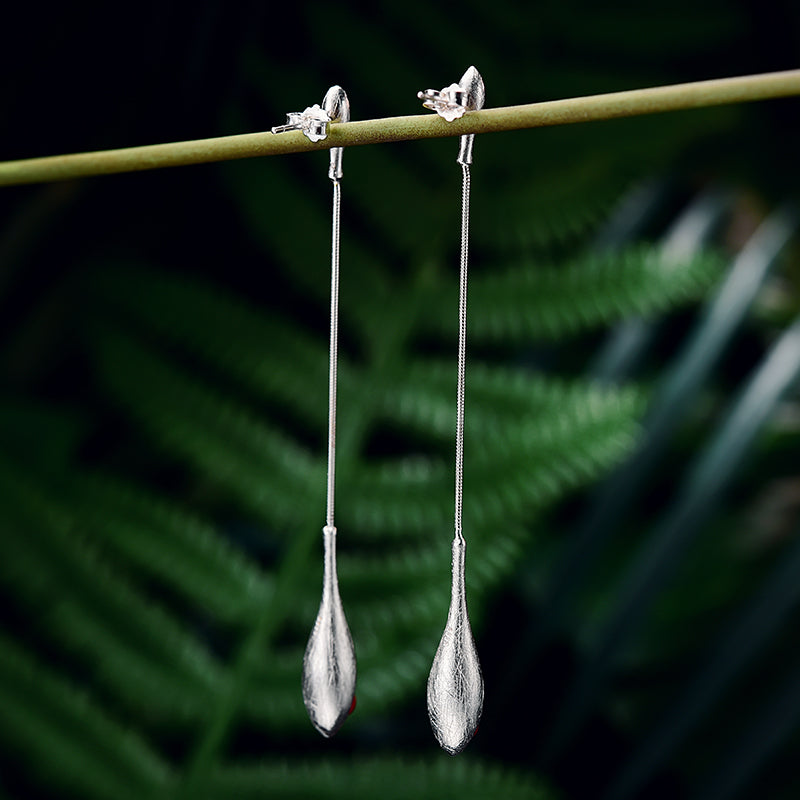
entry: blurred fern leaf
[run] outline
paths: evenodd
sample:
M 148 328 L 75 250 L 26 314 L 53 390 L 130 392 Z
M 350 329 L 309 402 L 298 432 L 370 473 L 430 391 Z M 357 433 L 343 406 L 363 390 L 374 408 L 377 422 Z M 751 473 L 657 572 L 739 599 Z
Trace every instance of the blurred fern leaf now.
M 0 731 L 30 785 L 82 797 L 373 797 L 379 784 L 382 796 L 548 798 L 554 795 L 535 777 L 464 760 L 417 761 L 372 757 L 302 763 L 278 758 L 240 765 L 230 754 L 253 730 L 276 749 L 316 737 L 306 717 L 299 688 L 303 649 L 319 601 L 326 456 L 330 196 L 321 153 L 306 159 L 254 159 L 218 170 L 220 202 L 238 212 L 229 261 L 214 266 L 215 281 L 159 264 L 103 253 L 98 264 L 77 269 L 74 317 L 86 410 L 62 424 L 45 405 L 0 406 L 0 573 L 0 596 L 16 613 L 16 628 L 0 637 Z M 524 555 L 543 546 L 539 521 L 549 505 L 602 474 L 631 451 L 646 398 L 639 388 L 602 386 L 525 366 L 535 345 L 590 332 L 634 315 L 653 314 L 702 296 L 720 273 L 719 258 L 708 252 L 670 263 L 656 244 L 639 243 L 608 254 L 591 245 L 598 228 L 632 180 L 660 171 L 693 139 L 730 123 L 731 116 L 641 123 L 600 153 L 586 133 L 540 132 L 535 154 L 526 136 L 487 137 L 475 168 L 474 263 L 470 300 L 465 525 L 470 542 L 469 595 L 479 638 L 493 597 Z M 455 383 L 457 173 L 451 141 L 358 149 L 348 156 L 343 212 L 337 485 L 340 582 L 359 662 L 358 711 L 340 734 L 346 745 L 407 703 L 423 706 L 424 684 L 447 611 Z M 420 89 L 430 80 L 386 39 L 363 36 L 363 49 L 342 48 L 327 33 L 337 10 L 314 2 L 306 24 L 319 34 L 319 60 L 335 54 L 347 89 L 385 103 L 385 74 L 363 68 L 370 54 Z M 257 95 L 260 124 L 251 126 L 239 105 L 228 112 L 238 131 L 261 127 L 285 90 L 300 97 L 322 84 L 320 63 L 273 81 L 281 57 L 269 49 L 242 45 L 243 90 Z M 267 290 L 233 289 L 225 270 L 243 256 L 269 275 Z M 386 11 L 391 27 L 419 37 L 411 5 Z M 483 52 L 473 36 L 485 75 L 500 69 L 506 53 Z M 24 431 L 51 431 L 37 450 Z M 505 37 L 508 23 L 498 16 L 490 25 Z M 350 37 L 367 27 L 356 13 Z

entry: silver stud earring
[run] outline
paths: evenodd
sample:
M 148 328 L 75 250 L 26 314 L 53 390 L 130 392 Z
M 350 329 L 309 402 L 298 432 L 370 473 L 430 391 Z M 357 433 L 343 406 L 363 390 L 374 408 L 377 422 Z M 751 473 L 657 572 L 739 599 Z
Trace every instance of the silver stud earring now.
M 302 686 L 304 702 L 312 723 L 323 736 L 330 737 L 337 732 L 355 706 L 356 663 L 354 647 L 339 593 L 336 563 L 336 528 L 334 523 L 335 456 L 338 335 L 339 247 L 342 164 L 343 148 L 331 148 L 329 176 L 333 184 L 329 390 L 327 501 L 326 523 L 323 529 L 324 561 L 322 597 L 317 617 L 304 654 Z M 287 116 L 287 124 L 271 128 L 274 134 L 299 129 L 312 142 L 322 141 L 327 135 L 329 122 L 347 123 L 351 117 L 348 97 L 341 87 L 333 86 L 326 93 L 321 108 L 318 104 Z
M 455 479 L 455 534 L 452 546 L 452 577 L 451 600 L 446 625 L 433 662 L 427 685 L 427 703 L 430 722 L 435 736 L 442 748 L 453 756 L 465 748 L 476 732 L 483 708 L 484 687 L 480 664 L 471 630 L 467 609 L 465 585 L 465 541 L 462 530 L 464 401 L 467 280 L 469 229 L 470 169 L 472 157 L 474 134 L 461 136 L 457 161 L 463 168 L 460 279 Z M 452 84 L 440 91 L 428 90 L 417 93 L 424 106 L 435 111 L 450 123 L 468 111 L 482 109 L 485 99 L 485 87 L 481 76 L 475 67 L 469 67 L 458 84 Z

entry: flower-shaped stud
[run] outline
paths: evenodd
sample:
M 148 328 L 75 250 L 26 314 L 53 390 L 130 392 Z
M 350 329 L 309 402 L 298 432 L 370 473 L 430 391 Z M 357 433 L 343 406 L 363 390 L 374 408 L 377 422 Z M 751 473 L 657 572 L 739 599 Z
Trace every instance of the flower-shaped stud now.
M 451 122 L 463 115 L 467 109 L 466 102 L 466 91 L 458 84 L 454 83 L 440 91 L 430 89 L 418 92 L 418 97 L 423 100 L 423 106 L 434 111 L 447 121 Z
M 454 83 L 438 91 L 431 89 L 418 92 L 418 98 L 423 100 L 423 106 L 432 110 L 447 121 L 451 122 L 461 117 L 467 111 L 478 110 L 483 107 L 485 100 L 485 88 L 481 75 L 475 67 L 471 66 L 464 74 L 458 83 Z
M 311 142 L 318 142 L 324 140 L 327 135 L 327 126 L 332 120 L 327 111 L 317 103 L 301 112 L 287 112 L 287 124 L 271 128 L 272 133 L 276 134 L 299 129 Z
M 474 66 L 470 66 L 463 75 L 458 83 L 454 83 L 439 91 L 431 89 L 418 92 L 418 98 L 423 100 L 423 106 L 432 110 L 448 122 L 452 122 L 463 116 L 466 111 L 473 111 L 482 109 L 485 102 L 485 88 L 483 80 L 479 72 Z M 474 134 L 466 134 L 461 136 L 459 154 L 457 160 L 459 164 L 468 165 L 472 163 L 472 150 L 474 139 Z
M 345 123 L 350 122 L 350 106 L 346 92 L 338 84 L 329 88 L 323 99 L 322 105 L 316 104 L 300 112 L 291 112 L 287 114 L 287 124 L 270 128 L 274 135 L 293 130 L 300 130 L 312 143 L 320 142 L 328 137 L 328 122 Z M 343 177 L 342 166 L 343 147 L 333 147 L 330 151 L 330 162 L 329 177 L 336 182 Z

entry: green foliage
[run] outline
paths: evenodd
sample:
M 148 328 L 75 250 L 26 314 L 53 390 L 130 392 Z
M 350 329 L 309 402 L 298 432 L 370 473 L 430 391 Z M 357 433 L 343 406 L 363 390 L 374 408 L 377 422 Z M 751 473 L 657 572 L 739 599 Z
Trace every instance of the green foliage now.
M 297 320 L 265 312 L 214 286 L 167 273 L 121 266 L 89 275 L 86 330 L 100 391 L 106 392 L 161 461 L 189 472 L 201 513 L 123 477 L 73 467 L 74 455 L 62 449 L 60 463 L 33 463 L 22 471 L 0 463 L 3 517 L 20 532 L 3 540 L 4 584 L 23 609 L 38 609 L 36 635 L 93 688 L 94 699 L 75 707 L 70 682 L 47 670 L 43 678 L 61 700 L 54 711 L 60 729 L 87 726 L 86 736 L 111 725 L 107 748 L 130 726 L 156 745 L 165 731 L 205 730 L 209 742 L 236 719 L 275 732 L 308 732 L 298 687 L 303 645 L 319 596 L 317 546 L 324 495 L 327 348 L 323 332 L 305 331 Z M 447 608 L 453 363 L 418 351 L 419 334 L 451 341 L 452 327 L 428 324 L 454 295 L 454 276 L 426 271 L 421 281 L 394 281 L 391 305 L 381 310 L 382 321 L 360 358 L 344 351 L 340 371 L 339 471 L 340 578 L 359 657 L 359 715 L 364 718 L 393 709 L 420 692 Z M 643 397 L 632 389 L 601 388 L 577 379 L 552 379 L 493 359 L 470 363 L 466 519 L 470 541 L 469 591 L 476 621 L 483 617 L 483 597 L 512 571 L 527 543 L 536 512 L 620 459 L 632 444 Z M 612 278 L 614 259 L 582 258 L 565 270 L 546 273 L 547 291 L 530 291 L 539 280 L 532 266 L 507 272 L 501 281 L 475 280 L 476 342 L 487 336 L 506 347 L 526 341 L 521 331 L 549 335 L 641 311 L 657 293 L 659 305 L 697 290 L 715 273 L 703 259 L 660 270 L 657 252 L 642 247 L 619 258 L 623 279 Z M 26 698 L 10 680 L 1 691 L 12 714 L 29 719 L 29 731 L 15 746 L 59 751 L 57 763 L 90 759 L 79 738 L 62 741 L 46 731 L 46 697 Z M 236 508 L 249 518 L 275 553 L 266 561 L 236 544 L 224 524 Z M 257 784 L 256 771 L 216 773 L 210 756 L 185 774 L 194 793 L 198 775 L 214 775 L 212 796 L 231 782 L 237 793 Z M 63 785 L 93 796 L 108 796 L 116 773 L 112 760 L 102 772 L 65 770 Z M 597 281 L 595 312 L 565 302 L 584 282 Z M 136 780 L 164 784 L 167 768 L 148 750 L 139 757 L 151 767 Z M 357 318 L 363 285 L 342 297 L 343 319 Z M 389 433 L 404 444 L 397 453 L 373 455 L 376 438 Z M 437 780 L 458 781 L 445 767 L 420 777 L 438 797 Z M 9 410 L 4 427 L 11 449 L 17 417 Z M 402 766 L 377 761 L 370 769 L 389 772 Z M 513 313 L 513 297 L 530 307 Z M 326 772 L 303 772 L 312 783 Z M 512 781 L 487 772 L 484 780 Z M 519 783 L 523 797 L 536 790 Z
M 225 798 L 233 796 L 247 798 L 263 796 L 265 786 L 269 786 L 274 796 L 282 798 L 307 797 L 332 798 L 340 797 L 344 790 L 349 798 L 373 798 L 378 785 L 382 796 L 393 800 L 411 796 L 434 797 L 456 800 L 463 798 L 503 797 L 512 800 L 544 800 L 553 796 L 550 790 L 528 778 L 493 767 L 461 761 L 454 764 L 441 758 L 435 762 L 411 761 L 384 758 L 367 760 L 357 764 L 328 761 L 300 765 L 289 763 L 273 767 L 240 768 L 229 767 L 209 777 L 208 798 Z
M 474 759 L 386 757 L 385 749 L 417 751 L 414 735 L 380 738 L 388 720 L 424 720 L 424 684 L 447 612 L 455 384 L 458 187 L 453 140 L 355 148 L 346 154 L 343 205 L 337 492 L 340 584 L 358 658 L 358 709 L 323 758 L 296 756 L 320 743 L 305 715 L 299 687 L 303 648 L 319 602 L 326 460 L 330 204 L 325 155 L 233 163 L 205 175 L 213 189 L 148 225 L 157 230 L 140 248 L 133 244 L 150 211 L 133 203 L 120 212 L 116 239 L 94 241 L 64 266 L 64 312 L 31 380 L 20 380 L 0 409 L 0 599 L 10 609 L 8 630 L 0 634 L 0 735 L 22 786 L 75 797 L 460 797 L 549 798 L 557 795 L 534 773 Z M 636 446 L 647 397 L 640 385 L 598 385 L 580 374 L 608 327 L 693 303 L 704 296 L 723 272 L 720 255 L 706 250 L 668 261 L 653 236 L 624 234 L 608 249 L 597 240 L 629 187 L 644 178 L 706 163 L 703 146 L 741 121 L 732 109 L 478 139 L 473 179 L 464 521 L 469 543 L 469 606 L 479 642 L 499 624 L 491 615 L 530 559 L 544 572 L 568 532 L 552 520 L 558 505 L 620 463 Z M 615 54 L 624 44 L 640 59 L 653 49 L 673 60 L 676 40 L 690 51 L 733 40 L 744 24 L 711 5 L 688 40 L 671 10 L 646 42 L 631 35 L 637 18 L 619 12 L 600 34 L 596 10 L 566 24 L 556 4 L 528 14 L 501 0 L 492 12 L 476 2 L 457 18 L 425 6 L 426 26 L 450 35 L 446 57 L 419 26 L 420 4 L 393 4 L 378 31 L 361 12 L 312 1 L 303 23 L 314 53 L 306 69 L 287 69 L 282 54 L 249 39 L 237 47 L 240 96 L 224 110 L 231 132 L 265 128 L 294 104 L 316 102 L 333 79 L 347 88 L 355 118 L 416 111 L 414 91 L 449 81 L 466 57 L 479 66 L 490 88 L 490 106 L 616 88 L 633 79 Z M 738 593 L 761 577 L 726 542 L 723 564 L 737 567 L 690 598 L 677 588 L 666 593 L 650 628 L 623 649 L 627 665 L 687 664 Z M 581 597 L 582 627 L 590 629 L 613 603 L 643 526 L 598 561 L 601 577 Z M 0 356 L 3 371 L 31 349 L 27 331 L 49 316 L 47 303 L 23 309 Z M 655 702 L 647 688 L 603 696 L 607 705 L 628 703 L 632 719 L 646 721 Z M 719 553 L 705 541 L 682 566 L 685 581 L 697 580 Z M 210 216 L 227 238 L 224 250 L 206 248 L 203 202 L 212 198 Z M 666 61 L 638 73 L 654 83 L 673 77 Z M 585 631 L 575 624 L 564 634 L 580 660 Z M 547 54 L 547 29 L 556 31 L 567 55 Z M 700 611 L 703 625 L 690 641 L 680 635 Z M 59 365 L 63 356 L 77 377 L 67 390 Z
M 5 722 L 3 736 L 6 746 L 27 759 L 35 759 L 46 782 L 72 790 L 84 797 L 133 797 L 152 796 L 168 779 L 168 770 L 140 739 L 106 716 L 103 710 L 46 667 L 38 664 L 13 641 L 3 637 L 0 652 L 0 673 L 3 685 L 0 701 Z

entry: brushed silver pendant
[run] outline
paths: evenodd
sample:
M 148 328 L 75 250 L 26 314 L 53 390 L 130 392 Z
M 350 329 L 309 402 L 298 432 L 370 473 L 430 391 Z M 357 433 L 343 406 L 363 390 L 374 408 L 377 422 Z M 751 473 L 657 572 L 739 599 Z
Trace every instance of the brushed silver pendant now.
M 334 524 L 338 340 L 338 316 L 341 188 L 343 147 L 335 147 L 330 149 L 330 165 L 328 175 L 333 184 L 330 329 L 327 498 L 326 524 L 323 529 L 324 561 L 322 600 L 304 655 L 302 686 L 304 702 L 312 723 L 323 736 L 332 737 L 355 707 L 356 660 L 352 639 L 340 599 L 336 563 L 336 528 Z M 329 122 L 347 123 L 350 119 L 350 107 L 347 95 L 340 86 L 332 86 L 325 95 L 322 106 L 314 105 L 301 112 L 292 112 L 287 115 L 287 124 L 271 128 L 274 135 L 299 129 L 312 143 L 327 138 Z
M 336 527 L 326 526 L 323 530 L 324 540 L 324 566 L 322 598 L 317 617 L 306 648 L 303 665 L 303 698 L 311 722 L 323 736 L 330 737 L 336 733 L 346 719 L 354 705 L 356 678 L 356 661 L 353 643 L 339 594 L 336 566 Z
M 472 634 L 467 609 L 464 575 L 466 543 L 462 537 L 455 537 L 452 547 L 452 583 L 451 600 L 447 622 L 433 662 L 427 685 L 427 705 L 430 722 L 435 736 L 441 747 L 453 756 L 460 753 L 472 738 L 478 726 L 483 708 L 484 686 L 479 660 Z
M 478 657 L 468 617 L 465 588 L 465 542 L 462 531 L 467 299 L 470 189 L 470 167 L 473 157 L 474 134 L 461 136 L 457 162 L 462 166 L 462 211 L 459 295 L 459 325 L 456 411 L 455 484 L 455 535 L 452 546 L 452 580 L 451 601 L 446 626 L 434 659 L 427 685 L 427 703 L 430 722 L 435 736 L 441 747 L 454 756 L 465 748 L 476 732 L 483 708 L 484 686 Z M 430 89 L 417 93 L 425 107 L 435 111 L 449 123 L 469 112 L 481 110 L 485 102 L 485 87 L 480 72 L 472 65 L 464 74 L 458 84 L 452 84 L 439 91 Z

